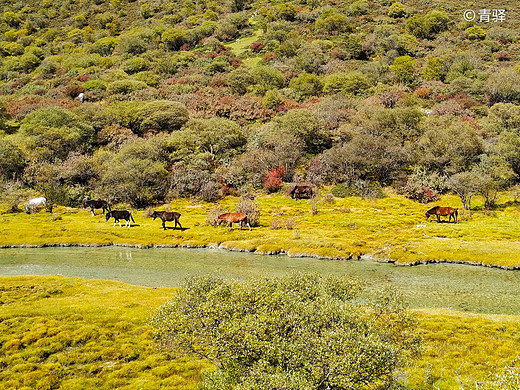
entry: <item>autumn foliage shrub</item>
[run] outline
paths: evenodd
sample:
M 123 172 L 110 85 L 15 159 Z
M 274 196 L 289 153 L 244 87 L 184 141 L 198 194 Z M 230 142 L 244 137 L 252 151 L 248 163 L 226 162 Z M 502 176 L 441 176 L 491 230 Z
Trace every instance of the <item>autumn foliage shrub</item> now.
M 257 53 L 261 52 L 264 48 L 264 44 L 260 42 L 255 42 L 250 45 L 251 52 Z
M 267 172 L 263 179 L 262 184 L 263 182 L 263 187 L 266 191 L 270 193 L 278 191 L 281 188 L 283 180 L 282 179 L 285 173 L 285 169 L 283 167 L 279 167 L 271 170 Z

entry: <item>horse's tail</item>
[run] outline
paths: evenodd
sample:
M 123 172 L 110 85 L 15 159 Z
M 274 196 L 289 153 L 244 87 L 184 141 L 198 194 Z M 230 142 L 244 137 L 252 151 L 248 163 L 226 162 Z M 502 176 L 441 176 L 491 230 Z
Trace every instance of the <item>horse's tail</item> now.
M 107 207 L 108 211 L 112 211 L 111 208 L 110 204 L 107 202 L 105 203 L 107 203 Z
M 130 212 L 130 217 L 133 223 L 135 223 L 135 219 L 134 221 L 132 214 Z
M 458 209 L 456 208 L 454 212 L 455 216 L 455 221 L 457 224 L 458 220 Z

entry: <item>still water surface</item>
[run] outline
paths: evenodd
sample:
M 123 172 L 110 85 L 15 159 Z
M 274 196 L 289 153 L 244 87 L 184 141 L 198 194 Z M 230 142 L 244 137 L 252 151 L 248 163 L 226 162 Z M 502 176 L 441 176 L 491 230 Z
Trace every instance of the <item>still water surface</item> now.
M 141 249 L 120 247 L 83 248 L 79 247 L 62 248 L 28 248 L 0 250 L 0 276 L 31 275 L 53 275 L 74 276 L 93 279 L 115 280 L 137 285 L 152 287 L 178 287 L 186 276 L 214 273 L 223 277 L 244 280 L 253 276 L 280 276 L 294 271 L 317 272 L 357 278 L 363 281 L 370 291 L 390 286 L 398 289 L 412 308 L 451 308 L 456 310 L 486 313 L 520 315 L 520 272 L 453 264 L 434 264 L 409 267 L 400 267 L 390 264 L 367 261 L 334 261 L 309 258 L 292 258 L 285 256 L 270 256 L 206 249 Z

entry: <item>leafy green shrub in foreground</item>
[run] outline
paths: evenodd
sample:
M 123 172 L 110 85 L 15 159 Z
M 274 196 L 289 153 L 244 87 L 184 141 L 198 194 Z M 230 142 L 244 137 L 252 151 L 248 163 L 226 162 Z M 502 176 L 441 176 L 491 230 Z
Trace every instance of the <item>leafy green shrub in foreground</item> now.
M 204 377 L 203 388 L 208 389 L 240 388 L 245 389 L 271 388 L 286 389 L 303 389 L 320 388 L 348 389 L 360 386 L 381 385 L 380 389 L 394 382 L 394 374 L 409 356 L 417 351 L 418 340 L 411 332 L 414 321 L 393 297 L 380 295 L 371 305 L 355 305 L 354 300 L 360 290 L 357 282 L 339 279 L 333 276 L 322 277 L 316 274 L 296 274 L 275 279 L 253 279 L 247 282 L 231 282 L 211 276 L 193 278 L 186 281 L 184 287 L 174 299 L 161 307 L 152 320 L 156 339 L 166 347 L 192 352 L 215 363 L 218 369 Z

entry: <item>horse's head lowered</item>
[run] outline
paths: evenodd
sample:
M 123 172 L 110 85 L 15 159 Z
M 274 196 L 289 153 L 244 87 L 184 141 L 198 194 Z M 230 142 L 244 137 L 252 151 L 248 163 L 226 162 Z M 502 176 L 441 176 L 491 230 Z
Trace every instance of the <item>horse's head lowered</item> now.
M 153 211 L 152 215 L 151 213 L 152 220 L 154 220 L 159 217 L 159 213 L 157 211 Z

